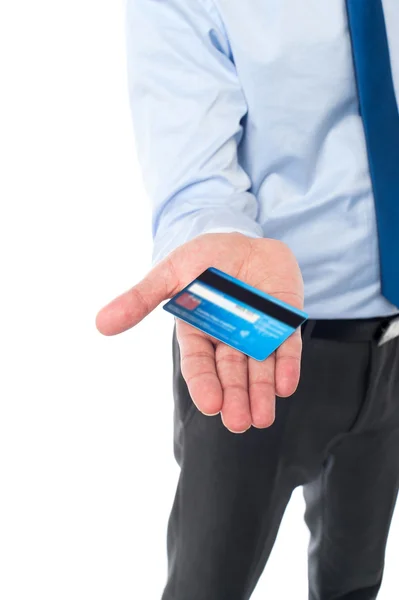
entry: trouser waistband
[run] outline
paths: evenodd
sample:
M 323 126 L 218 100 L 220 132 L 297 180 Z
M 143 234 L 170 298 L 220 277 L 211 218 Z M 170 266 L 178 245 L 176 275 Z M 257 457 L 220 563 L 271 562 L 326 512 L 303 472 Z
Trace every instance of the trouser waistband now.
M 381 317 L 362 319 L 309 319 L 301 326 L 302 334 L 308 337 L 348 341 L 378 341 L 383 333 L 393 324 L 391 323 L 399 318 L 399 313 L 388 317 Z

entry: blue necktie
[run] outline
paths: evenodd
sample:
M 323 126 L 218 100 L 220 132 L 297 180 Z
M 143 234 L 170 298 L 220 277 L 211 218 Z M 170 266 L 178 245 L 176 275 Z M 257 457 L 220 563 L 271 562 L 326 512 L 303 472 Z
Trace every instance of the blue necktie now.
M 361 114 L 364 126 L 375 202 L 379 246 L 382 294 L 393 304 L 399 308 L 399 113 L 394 88 L 388 42 L 383 9 L 381 0 L 347 0 L 348 14 Z

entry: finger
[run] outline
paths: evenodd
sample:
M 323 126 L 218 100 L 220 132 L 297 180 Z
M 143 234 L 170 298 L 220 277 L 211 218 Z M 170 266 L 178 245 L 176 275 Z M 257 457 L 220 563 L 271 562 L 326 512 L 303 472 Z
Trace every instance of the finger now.
M 103 335 L 114 335 L 122 332 L 130 328 L 139 322 L 160 304 L 160 302 L 172 296 L 179 291 L 179 283 L 178 278 L 174 270 L 171 259 L 168 257 L 156 265 L 141 281 L 126 292 L 116 298 L 101 310 L 96 317 L 96 327 Z
M 201 412 L 207 415 L 215 415 L 221 411 L 223 400 L 223 392 L 216 369 L 215 358 L 215 349 L 210 339 L 203 333 L 197 330 L 181 320 L 176 320 L 176 335 L 180 350 L 181 362 L 181 371 L 187 385 L 191 398 Z
M 264 428 L 268 427 L 274 422 L 275 416 L 275 355 L 274 353 L 265 360 L 260 362 L 253 359 L 248 359 L 249 391 L 251 413 L 253 426 L 260 428 Z
M 298 385 L 300 376 L 300 369 L 302 345 L 301 331 L 299 327 L 276 351 L 276 367 L 275 371 L 276 393 L 278 396 L 285 397 L 292 395 L 295 391 Z
M 220 342 L 216 348 L 216 365 L 217 371 L 223 390 L 223 404 L 221 416 L 224 425 L 231 431 L 235 433 L 241 433 L 247 430 L 251 426 L 252 422 L 249 400 L 248 389 L 248 359 L 244 354 Z

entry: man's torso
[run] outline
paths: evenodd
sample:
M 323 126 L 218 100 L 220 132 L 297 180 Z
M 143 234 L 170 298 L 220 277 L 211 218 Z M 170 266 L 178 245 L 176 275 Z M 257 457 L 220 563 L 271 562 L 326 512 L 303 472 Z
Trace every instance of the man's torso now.
M 306 285 L 307 307 L 313 318 L 330 317 L 324 311 L 326 294 L 332 302 L 336 298 L 337 317 L 363 317 L 393 314 L 398 310 L 381 296 L 376 220 L 363 126 L 360 115 L 345 1 L 298 0 L 215 0 L 229 40 L 235 64 L 248 106 L 243 137 L 239 147 L 240 162 L 249 175 L 260 206 L 258 218 L 266 236 L 281 239 L 289 245 L 298 259 Z M 396 90 L 399 98 L 399 55 L 399 5 L 396 0 L 383 0 Z

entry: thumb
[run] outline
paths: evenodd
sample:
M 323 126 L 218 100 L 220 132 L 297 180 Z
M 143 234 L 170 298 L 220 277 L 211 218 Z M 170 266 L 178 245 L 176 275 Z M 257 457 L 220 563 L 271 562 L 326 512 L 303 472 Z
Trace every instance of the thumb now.
M 179 291 L 179 282 L 171 261 L 169 256 L 156 265 L 141 281 L 129 290 L 116 298 L 103 308 L 99 312 L 96 317 L 96 326 L 100 333 L 108 336 L 118 334 L 132 327 L 138 323 L 152 311 L 164 300 L 169 298 Z

